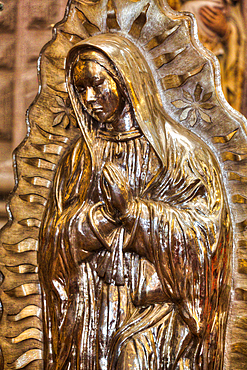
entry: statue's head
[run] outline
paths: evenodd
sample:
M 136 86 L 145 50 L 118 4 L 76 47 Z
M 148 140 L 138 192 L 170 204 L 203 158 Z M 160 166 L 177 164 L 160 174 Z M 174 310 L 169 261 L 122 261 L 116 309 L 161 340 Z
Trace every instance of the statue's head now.
M 72 74 L 73 76 L 73 83 L 77 94 L 86 112 L 97 121 L 104 123 L 111 123 L 117 120 L 122 111 L 125 104 L 125 99 L 121 88 L 119 79 L 116 74 L 114 67 L 106 55 L 97 50 L 89 49 L 90 50 L 84 49 L 78 56 L 73 66 Z
M 120 117 L 122 112 L 129 112 L 134 126 L 139 127 L 165 165 L 167 160 L 166 155 L 166 147 L 165 124 L 166 120 L 173 121 L 166 115 L 158 89 L 156 72 L 150 67 L 141 49 L 131 41 L 122 36 L 113 34 L 106 34 L 93 36 L 73 46 L 68 54 L 66 62 L 66 80 L 69 95 L 75 115 L 83 136 L 89 148 L 91 147 L 94 139 L 94 123 L 91 118 L 96 122 L 109 123 L 115 128 L 114 124 Z

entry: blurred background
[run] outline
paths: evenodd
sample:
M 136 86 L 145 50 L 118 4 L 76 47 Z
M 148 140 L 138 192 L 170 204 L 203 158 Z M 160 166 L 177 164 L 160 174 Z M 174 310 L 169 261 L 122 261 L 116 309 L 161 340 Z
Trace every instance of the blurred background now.
M 42 47 L 52 38 L 52 26 L 62 19 L 64 15 L 67 0 L 6 0 L 0 2 L 0 115 L 0 228 L 5 224 L 7 219 L 6 208 L 6 200 L 14 185 L 14 179 L 12 165 L 12 152 L 19 144 L 25 136 L 27 131 L 25 119 L 26 110 L 35 98 L 38 90 L 37 67 L 37 60 Z
M 7 222 L 6 200 L 14 185 L 14 179 L 12 165 L 12 152 L 24 138 L 26 134 L 25 114 L 27 109 L 34 99 L 38 91 L 37 68 L 37 61 L 41 48 L 52 38 L 52 26 L 63 18 L 67 0 L 0 0 L 0 228 Z M 245 51 L 247 22 L 247 0 L 238 1 L 228 0 L 168 0 L 169 4 L 176 10 L 184 10 L 193 11 L 198 21 L 199 35 L 202 42 L 217 55 L 220 61 L 222 70 L 225 95 L 230 103 L 247 116 L 247 51 Z

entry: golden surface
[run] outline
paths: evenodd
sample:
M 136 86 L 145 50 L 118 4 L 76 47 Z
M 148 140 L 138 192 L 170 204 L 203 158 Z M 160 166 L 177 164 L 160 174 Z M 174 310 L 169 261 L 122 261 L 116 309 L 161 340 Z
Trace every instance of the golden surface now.
M 226 104 L 220 88 L 219 71 L 214 58 L 198 43 L 192 17 L 171 11 L 165 3 L 139 1 L 81 1 L 70 2 L 64 21 L 55 26 L 54 39 L 43 49 L 39 65 L 40 92 L 28 114 L 30 134 L 14 155 L 17 186 L 9 204 L 10 221 L 1 232 L 1 292 L 2 310 L 0 332 L 0 343 L 5 369 L 22 368 L 28 365 L 35 369 L 43 369 L 43 360 L 54 362 L 54 356 L 75 368 L 71 347 L 81 357 L 81 348 L 85 356 L 78 361 L 86 368 L 95 369 L 95 359 L 102 370 L 107 360 L 111 368 L 148 368 L 142 362 L 150 355 L 153 368 L 161 368 L 160 361 L 173 368 L 186 367 L 210 368 L 210 360 L 216 369 L 221 369 L 225 360 L 226 369 L 242 369 L 246 367 L 246 326 L 240 324 L 246 317 L 246 221 L 246 161 L 247 145 L 244 119 Z M 101 66 L 99 54 L 96 61 L 119 87 L 115 120 L 102 122 L 96 120 L 102 113 L 102 106 L 96 107 L 93 115 L 100 128 L 89 118 L 92 114 L 85 100 L 100 101 L 90 81 L 89 69 L 86 70 L 86 86 L 79 86 L 73 79 L 74 58 L 88 46 L 108 56 Z M 40 341 L 43 328 L 51 330 L 53 349 L 49 348 L 46 329 L 44 335 L 44 344 Z M 37 275 L 37 241 L 40 234 L 39 271 Z M 212 351 L 199 351 L 210 338 Z M 229 287 L 230 265 L 237 266 L 233 271 L 233 284 Z M 92 320 L 93 313 L 99 318 L 90 326 L 81 319 Z M 125 270 L 128 257 L 134 258 L 131 269 Z M 91 190 L 91 176 L 96 176 L 95 184 L 98 190 Z M 229 293 L 231 297 L 230 314 L 226 325 Z M 89 300 L 95 287 L 99 289 L 94 301 Z M 233 228 L 233 254 L 229 256 L 231 248 L 231 224 Z M 179 344 L 192 351 L 179 352 L 176 348 Z M 93 328 L 102 336 L 100 341 L 95 340 Z M 42 293 L 43 297 L 43 324 L 40 319 Z M 168 330 L 183 334 L 169 337 Z M 87 89 L 86 95 L 80 95 L 80 87 Z M 226 335 L 226 356 L 222 355 Z M 92 344 L 101 343 L 99 350 L 86 341 Z M 127 284 L 126 279 L 132 281 L 133 289 Z M 166 258 L 166 247 L 170 252 L 170 258 Z M 130 162 L 123 162 L 125 154 Z M 168 348 L 172 357 L 166 357 Z M 104 99 L 109 97 L 104 89 Z M 86 243 L 82 236 L 89 236 Z M 213 325 L 218 319 L 221 325 Z M 170 342 L 162 348 L 165 340 Z M 116 311 L 120 321 L 116 322 Z

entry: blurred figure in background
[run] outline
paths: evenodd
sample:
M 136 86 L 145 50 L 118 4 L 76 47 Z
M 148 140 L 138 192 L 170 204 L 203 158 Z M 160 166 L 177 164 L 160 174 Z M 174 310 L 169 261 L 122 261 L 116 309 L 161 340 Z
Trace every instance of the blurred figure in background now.
M 245 52 L 244 48 L 245 40 L 245 35 L 244 22 L 241 10 L 241 5 L 240 1 L 224 0 L 168 0 L 169 5 L 175 10 L 184 11 L 188 11 L 194 14 L 197 20 L 199 37 L 204 46 L 214 53 L 218 58 L 221 68 L 221 74 L 223 91 L 226 98 L 232 107 L 239 111 L 242 111 L 242 101 L 245 64 Z

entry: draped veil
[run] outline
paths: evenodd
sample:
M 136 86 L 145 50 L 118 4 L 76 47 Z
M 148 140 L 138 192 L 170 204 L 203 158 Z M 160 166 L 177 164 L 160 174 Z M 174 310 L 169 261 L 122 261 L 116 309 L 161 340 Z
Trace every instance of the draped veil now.
M 163 303 L 157 302 L 146 303 L 144 313 L 140 311 L 120 328 L 114 338 L 109 354 L 109 369 L 127 369 L 129 343 L 136 340 L 135 347 L 145 330 L 157 328 L 156 324 L 162 319 L 159 353 L 160 366 L 155 362 L 158 369 L 178 369 L 181 364 L 187 369 L 223 369 L 224 340 L 229 301 L 231 227 L 226 196 L 223 188 L 220 169 L 211 151 L 200 139 L 177 124 L 165 113 L 158 91 L 154 75 L 141 52 L 132 42 L 120 36 L 110 34 L 94 36 L 78 44 L 71 49 L 67 58 L 66 77 L 69 94 L 82 136 L 63 157 L 57 169 L 42 225 L 39 249 L 39 269 L 43 300 L 45 351 L 45 367 L 52 369 L 69 369 L 68 360 L 73 350 L 79 352 L 76 348 L 82 346 L 96 355 L 95 343 L 89 343 L 90 335 L 85 333 L 85 321 L 90 315 L 90 303 L 95 290 L 94 278 L 86 260 L 79 264 L 71 245 L 70 231 L 71 220 L 77 216 L 85 203 L 93 178 L 95 155 L 92 151 L 94 136 L 91 119 L 84 111 L 75 91 L 72 75 L 73 64 L 81 51 L 90 49 L 102 52 L 116 68 L 117 82 L 121 84 L 133 110 L 135 118 L 145 138 L 149 142 L 162 165 L 162 170 L 153 176 L 153 180 L 136 200 L 138 211 L 135 233 L 134 251 L 140 250 L 154 266 L 159 278 L 165 298 Z M 97 369 L 97 361 L 93 359 L 86 363 L 80 354 L 73 356 L 72 369 Z M 87 278 L 88 285 L 83 287 L 85 296 L 81 296 L 80 280 L 83 273 Z M 89 324 L 90 330 L 96 330 L 93 317 Z M 87 336 L 88 344 L 83 342 Z

